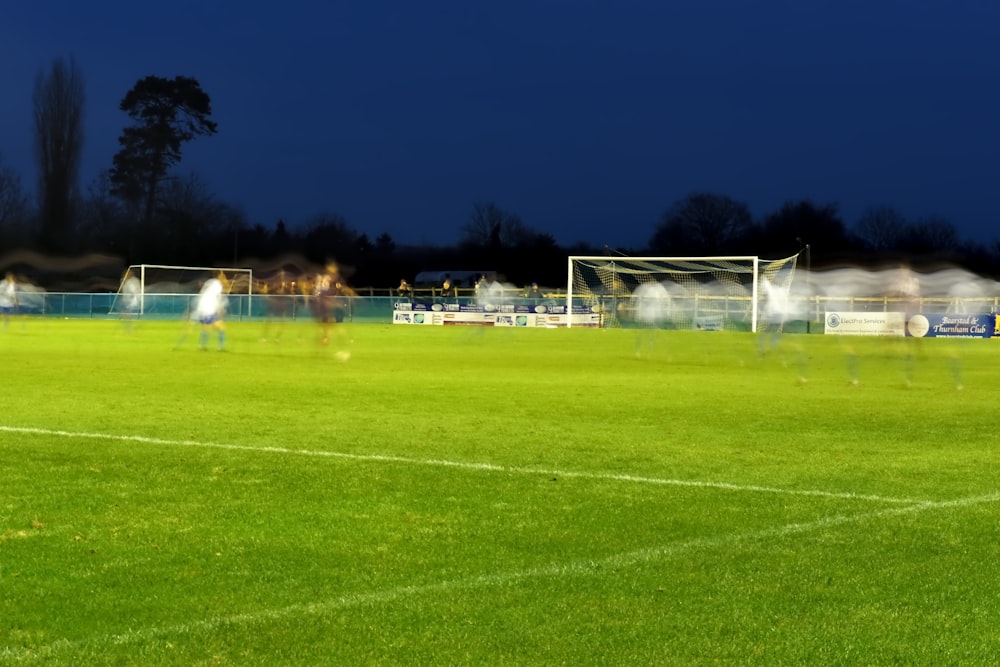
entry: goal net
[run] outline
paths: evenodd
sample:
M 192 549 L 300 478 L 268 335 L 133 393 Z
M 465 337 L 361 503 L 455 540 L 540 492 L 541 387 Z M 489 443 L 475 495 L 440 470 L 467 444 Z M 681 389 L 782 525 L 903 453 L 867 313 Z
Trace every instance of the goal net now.
M 713 257 L 651 257 L 569 256 L 566 306 L 569 313 L 584 309 L 600 313 L 602 326 L 654 326 L 682 329 L 761 331 L 770 328 L 780 328 L 788 312 L 789 297 L 798 254 L 784 259 L 765 260 L 755 256 Z
M 228 312 L 231 317 L 237 318 L 251 315 L 253 288 L 253 272 L 250 268 L 202 267 L 139 264 L 129 266 L 123 275 L 117 292 L 112 302 L 110 314 L 126 316 L 169 317 L 180 316 L 189 311 L 192 302 L 207 279 L 216 278 L 221 280 L 228 295 Z

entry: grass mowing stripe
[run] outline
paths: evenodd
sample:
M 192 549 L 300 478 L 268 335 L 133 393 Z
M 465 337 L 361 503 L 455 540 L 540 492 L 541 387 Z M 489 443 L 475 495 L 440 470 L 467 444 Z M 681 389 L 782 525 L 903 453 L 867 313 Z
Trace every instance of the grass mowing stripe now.
M 907 505 L 932 501 L 847 492 L 838 492 L 806 489 L 802 490 L 721 482 L 656 478 L 617 473 L 579 472 L 435 459 L 418 459 L 394 455 L 362 454 L 317 450 L 302 450 L 270 446 L 254 446 L 186 440 L 174 440 L 151 437 L 79 432 L 28 427 L 19 427 L 0 425 L 0 432 L 131 442 L 157 445 L 195 447 L 319 457 L 325 457 L 359 461 L 394 463 L 425 466 L 432 466 L 513 474 L 548 475 L 558 477 L 612 481 L 657 485 L 726 490 L 736 492 L 750 492 L 834 498 Z
M 171 352 L 178 324 L 140 323 L 131 337 L 116 322 L 40 321 L 0 339 L 12 386 L 0 424 L 99 433 L 495 464 L 477 469 L 255 451 L 0 432 L 0 530 L 27 531 L 0 544 L 0 653 L 1 664 L 403 664 L 433 661 L 442 664 L 991 664 L 997 654 L 998 502 L 924 512 L 903 504 L 619 481 L 542 476 L 538 469 L 834 491 L 942 501 L 998 491 L 995 406 L 1000 393 L 996 349 L 985 342 L 848 340 L 830 336 L 786 336 L 773 354 L 757 355 L 757 336 L 663 331 L 655 357 L 634 359 L 634 330 L 480 331 L 357 325 L 350 364 L 338 364 L 315 345 L 259 345 L 260 322 L 231 322 L 232 353 Z M 915 512 L 839 525 L 841 517 L 897 509 Z M 954 391 L 955 358 L 966 390 Z M 749 539 L 773 528 L 785 536 Z
M 347 608 L 391 602 L 407 597 L 462 590 L 500 586 L 527 579 L 594 574 L 639 565 L 697 549 L 710 549 L 748 542 L 785 537 L 852 524 L 864 524 L 880 519 L 942 509 L 953 509 L 1000 501 L 1000 491 L 987 494 L 943 501 L 927 501 L 852 515 L 835 515 L 808 522 L 794 523 L 763 530 L 690 540 L 622 553 L 599 559 L 581 559 L 526 570 L 489 574 L 419 586 L 402 586 L 387 590 L 350 594 L 326 601 L 292 605 L 277 609 L 215 617 L 189 623 L 140 629 L 79 641 L 59 640 L 35 649 L 19 649 L 8 647 L 0 648 L 0 660 L 49 659 L 62 652 L 86 647 L 96 648 L 132 644 L 170 635 L 181 635 L 224 627 L 252 625 L 292 617 L 321 615 Z

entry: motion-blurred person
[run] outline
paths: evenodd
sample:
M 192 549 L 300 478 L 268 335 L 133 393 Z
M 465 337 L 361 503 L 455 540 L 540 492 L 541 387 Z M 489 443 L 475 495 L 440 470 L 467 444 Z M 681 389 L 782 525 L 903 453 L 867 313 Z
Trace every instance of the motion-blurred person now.
M 131 333 L 133 320 L 138 317 L 141 305 L 141 288 L 140 281 L 131 270 L 127 270 L 123 278 L 120 290 L 122 301 L 121 319 L 126 333 Z
M 907 387 L 911 386 L 914 380 L 916 363 L 916 341 L 920 339 L 905 335 L 905 329 L 913 317 L 921 311 L 921 291 L 920 282 L 917 274 L 905 265 L 900 267 L 893 283 L 890 288 L 889 296 L 897 300 L 903 313 L 904 335 L 903 366 L 904 382 Z
M 260 288 L 264 298 L 265 308 L 265 316 L 264 329 L 260 342 L 266 342 L 273 338 L 274 343 L 280 342 L 284 327 L 284 323 L 293 315 L 296 284 L 294 280 L 290 280 L 286 272 L 282 270 L 275 276 L 263 283 Z
M 764 307 L 758 322 L 759 335 L 758 340 L 758 352 L 763 355 L 777 347 L 780 341 L 785 322 L 790 312 L 790 302 L 788 290 L 773 285 L 767 278 L 762 278 L 761 289 L 764 299 Z
M 637 329 L 637 333 L 635 341 L 635 353 L 637 357 L 649 356 L 655 347 L 657 331 L 663 327 L 667 319 L 670 297 L 668 290 L 660 283 L 655 281 L 640 284 L 634 291 L 632 295 L 635 322 Z
M 317 275 L 314 285 L 313 304 L 314 315 L 320 324 L 322 333 L 321 344 L 325 346 L 330 344 L 331 334 L 334 330 L 335 325 L 345 320 L 347 309 L 347 298 L 356 294 L 343 278 L 336 263 L 329 262 L 324 271 Z M 337 351 L 337 358 L 344 360 L 349 359 L 349 352 L 345 349 Z M 345 334 L 337 329 L 342 344 L 346 342 Z
M 901 266 L 898 271 L 896 278 L 891 287 L 890 296 L 898 299 L 905 316 L 906 322 L 920 311 L 921 288 L 919 279 L 916 273 L 906 266 Z
M 774 284 L 765 277 L 760 285 L 764 298 L 764 308 L 758 320 L 758 353 L 762 356 L 777 348 L 780 343 L 786 321 L 795 315 L 795 307 L 790 295 L 789 286 L 782 287 Z M 807 383 L 807 355 L 801 343 L 792 346 L 795 357 L 795 364 L 798 370 L 798 383 Z
M 412 300 L 413 294 L 412 288 L 404 277 L 400 281 L 399 285 L 396 289 L 396 295 L 400 298 L 408 301 Z
M 860 365 L 858 352 L 853 342 L 845 342 L 843 348 L 846 360 L 849 379 L 850 384 L 855 386 L 860 384 Z
M 321 343 L 325 345 L 329 343 L 329 335 L 333 322 L 333 303 L 337 284 L 342 282 L 338 267 L 335 263 L 331 262 L 325 266 L 324 270 L 318 273 L 313 282 L 312 308 L 314 316 L 321 327 L 322 335 Z
M 208 279 L 203 286 L 196 301 L 195 316 L 201 327 L 199 343 L 202 350 L 206 350 L 210 331 L 214 329 L 217 334 L 218 348 L 221 352 L 224 348 L 226 335 L 224 321 L 226 305 L 224 275 L 220 272 L 217 277 Z
M 490 281 L 486 274 L 481 274 L 475 282 L 474 287 L 475 296 L 478 302 L 480 297 L 484 297 L 489 289 L 490 285 Z
M 7 272 L 4 278 L 0 283 L 0 316 L 2 316 L 4 329 L 8 328 L 10 319 L 16 312 L 18 304 L 17 283 L 13 273 Z
M 954 384 L 957 390 L 963 390 L 964 386 L 963 377 L 963 369 L 961 356 L 960 356 L 957 348 L 951 348 L 949 355 L 949 364 Z
M 350 311 L 350 305 L 347 297 L 356 296 L 356 293 L 341 279 L 334 284 L 332 308 L 333 306 L 333 321 L 337 324 L 342 324 L 348 319 Z

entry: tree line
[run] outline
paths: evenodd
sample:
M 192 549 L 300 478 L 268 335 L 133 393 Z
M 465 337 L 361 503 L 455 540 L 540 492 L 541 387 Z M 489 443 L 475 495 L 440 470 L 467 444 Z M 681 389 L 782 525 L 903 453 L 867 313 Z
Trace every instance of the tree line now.
M 756 220 L 746 204 L 721 193 L 693 192 L 669 206 L 653 225 L 645 247 L 596 247 L 581 243 L 563 245 L 551 235 L 536 230 L 495 202 L 475 202 L 465 221 L 456 221 L 457 242 L 451 247 L 399 247 L 387 232 L 371 236 L 337 214 L 320 214 L 301 224 L 251 222 L 239 206 L 220 200 L 198 174 L 180 172 L 185 144 L 221 131 L 212 117 L 211 98 L 194 77 L 145 76 L 126 92 L 118 105 L 129 121 L 120 134 L 112 163 L 82 191 L 79 185 L 86 97 L 83 74 L 74 59 L 58 59 L 36 75 L 32 99 L 34 149 L 37 165 L 37 188 L 31 198 L 17 173 L 0 161 L 0 247 L 66 256 L 94 251 L 119 257 L 122 264 L 141 263 L 192 265 L 271 265 L 285 261 L 321 263 L 332 257 L 350 269 L 354 284 L 388 288 L 426 269 L 479 269 L 496 271 L 512 282 L 555 285 L 564 282 L 566 254 L 694 255 L 757 255 L 776 259 L 808 249 L 813 266 L 849 261 L 864 264 L 903 260 L 915 264 L 947 261 L 988 276 L 1000 262 L 1000 242 L 987 245 L 962 240 L 953 224 L 943 216 L 909 220 L 891 206 L 872 207 L 850 226 L 840 216 L 836 204 L 794 200 Z

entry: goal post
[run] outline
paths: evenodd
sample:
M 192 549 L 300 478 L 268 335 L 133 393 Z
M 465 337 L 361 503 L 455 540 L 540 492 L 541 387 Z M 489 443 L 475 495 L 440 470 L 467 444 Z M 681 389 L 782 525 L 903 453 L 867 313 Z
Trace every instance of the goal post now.
M 656 256 L 568 256 L 566 309 L 569 314 L 585 309 L 600 313 L 602 327 L 631 326 L 645 317 L 636 313 L 650 293 L 642 287 L 654 284 L 658 286 L 658 320 L 665 328 L 716 330 L 747 330 L 756 332 L 767 326 L 781 327 L 784 316 L 768 304 L 787 304 L 798 254 L 782 259 L 768 260 L 755 256 L 664 257 Z
M 191 298 L 199 292 L 204 282 L 210 278 L 221 278 L 227 294 L 232 296 L 236 306 L 230 309 L 237 317 L 251 314 L 253 290 L 253 270 L 249 268 L 181 266 L 153 264 L 137 264 L 129 266 L 123 274 L 109 312 L 113 315 L 159 315 L 170 316 L 183 314 L 189 306 Z

